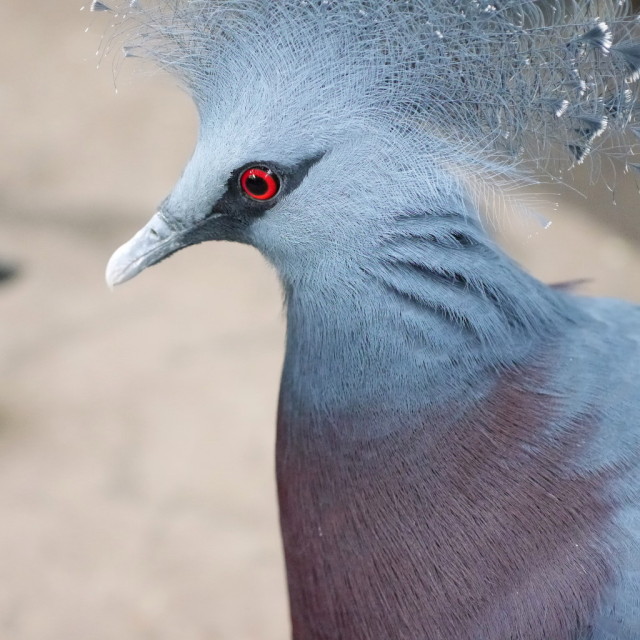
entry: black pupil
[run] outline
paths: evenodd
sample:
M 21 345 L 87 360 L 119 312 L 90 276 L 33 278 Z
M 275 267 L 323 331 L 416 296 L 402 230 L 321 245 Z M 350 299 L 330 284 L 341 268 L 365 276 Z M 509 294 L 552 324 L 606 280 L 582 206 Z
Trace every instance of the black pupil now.
M 252 194 L 256 196 L 261 196 L 268 192 L 269 186 L 267 180 L 263 177 L 256 175 L 249 175 L 245 183 L 247 190 Z

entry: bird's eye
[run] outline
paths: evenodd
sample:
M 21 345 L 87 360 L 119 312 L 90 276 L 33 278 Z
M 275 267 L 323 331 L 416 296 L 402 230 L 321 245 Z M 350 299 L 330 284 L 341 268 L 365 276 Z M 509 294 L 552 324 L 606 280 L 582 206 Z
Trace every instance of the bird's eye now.
M 280 182 L 278 176 L 267 167 L 252 167 L 245 170 L 240 177 L 240 185 L 244 193 L 249 197 L 256 200 L 265 201 L 269 200 L 276 196 L 280 188 Z

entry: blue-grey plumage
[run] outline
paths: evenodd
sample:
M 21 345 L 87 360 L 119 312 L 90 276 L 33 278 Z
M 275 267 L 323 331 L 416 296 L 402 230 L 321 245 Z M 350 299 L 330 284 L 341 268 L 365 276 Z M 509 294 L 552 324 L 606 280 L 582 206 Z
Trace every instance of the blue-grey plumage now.
M 573 640 L 629 640 L 640 637 L 639 448 L 640 308 L 617 301 L 585 299 L 536 281 L 513 263 L 487 235 L 478 209 L 479 192 L 497 193 L 510 181 L 531 181 L 531 168 L 545 163 L 549 172 L 562 154 L 579 164 L 597 150 L 622 155 L 634 152 L 621 136 L 634 131 L 640 54 L 625 3 L 510 0 L 493 4 L 471 0 L 343 0 L 166 0 L 144 7 L 135 0 L 124 11 L 137 37 L 126 53 L 146 55 L 177 74 L 198 105 L 202 128 L 195 152 L 176 187 L 147 226 L 113 255 L 106 274 L 110 284 L 119 284 L 183 247 L 207 240 L 233 240 L 256 246 L 275 267 L 283 284 L 287 306 L 287 340 L 278 423 L 277 461 L 280 505 L 294 639 Z

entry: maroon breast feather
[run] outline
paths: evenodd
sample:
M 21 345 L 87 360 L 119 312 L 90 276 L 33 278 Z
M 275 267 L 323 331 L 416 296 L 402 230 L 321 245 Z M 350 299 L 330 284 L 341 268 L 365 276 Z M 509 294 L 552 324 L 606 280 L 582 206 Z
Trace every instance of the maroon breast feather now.
M 356 441 L 338 437 L 335 429 L 302 420 L 291 421 L 282 409 L 279 416 L 277 463 L 281 519 L 289 585 L 294 640 L 572 640 L 588 638 L 589 622 L 615 572 L 610 536 L 615 505 L 607 489 L 612 471 L 580 472 L 576 460 L 580 445 L 591 432 L 595 421 L 588 414 L 564 418 L 549 396 L 526 390 L 518 381 L 535 379 L 539 372 L 526 371 L 502 377 L 491 395 L 453 424 L 446 414 L 415 415 L 414 425 L 378 439 Z M 341 416 L 332 416 L 332 424 L 340 426 Z

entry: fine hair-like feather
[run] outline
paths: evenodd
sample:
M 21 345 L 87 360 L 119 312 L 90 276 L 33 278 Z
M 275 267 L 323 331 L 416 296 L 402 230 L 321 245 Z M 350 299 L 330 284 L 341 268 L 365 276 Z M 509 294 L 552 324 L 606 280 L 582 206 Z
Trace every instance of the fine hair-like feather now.
M 249 83 L 257 109 L 269 96 L 321 136 L 383 127 L 422 140 L 429 160 L 478 175 L 497 177 L 523 175 L 524 170 L 564 158 L 579 164 L 596 149 L 622 157 L 634 168 L 633 145 L 620 138 L 626 131 L 637 132 L 637 102 L 640 71 L 640 44 L 627 2 L 615 0 L 508 0 L 497 3 L 474 0 L 417 0 L 380 2 L 369 0 L 146 0 L 130 0 L 114 5 L 119 34 L 125 38 L 125 55 L 146 57 L 177 76 L 195 99 L 201 111 L 222 117 L 231 111 L 229 101 L 245 100 L 242 87 Z M 110 10 L 103 2 L 95 1 L 92 10 Z

